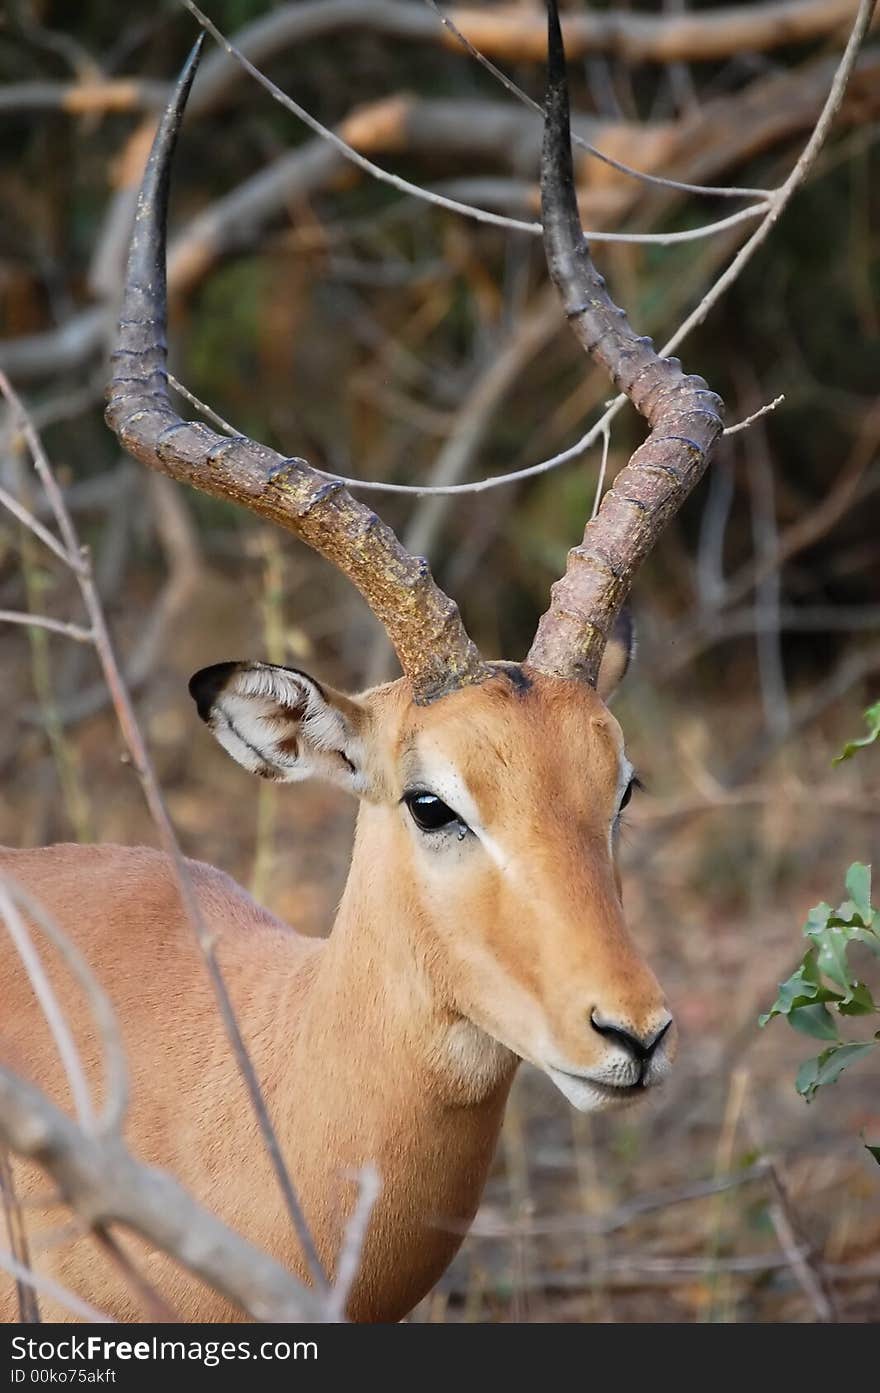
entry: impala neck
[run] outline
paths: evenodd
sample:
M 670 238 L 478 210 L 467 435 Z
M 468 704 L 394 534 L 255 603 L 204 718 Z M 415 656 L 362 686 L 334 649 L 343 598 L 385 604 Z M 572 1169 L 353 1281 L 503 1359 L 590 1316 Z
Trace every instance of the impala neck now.
M 338 1009 L 324 1018 L 340 1024 L 343 1049 L 362 1069 L 364 1057 L 354 1053 L 354 1041 L 369 1041 L 370 1059 L 399 1067 L 432 1105 L 477 1107 L 493 1100 L 500 1087 L 506 1094 L 516 1066 L 516 1057 L 456 1011 L 452 991 L 432 929 L 430 914 L 406 870 L 405 859 L 394 851 L 395 817 L 390 809 L 363 804 L 359 815 L 350 872 L 314 989 L 312 1015 L 332 1003 Z
M 289 1139 L 307 1209 L 329 1266 L 334 1265 L 342 1236 L 341 1223 L 353 1200 L 352 1174 L 369 1161 L 377 1165 L 382 1183 L 353 1300 L 357 1318 L 394 1319 L 427 1291 L 451 1259 L 476 1209 L 493 1154 L 517 1057 L 455 1012 L 445 986 L 434 975 L 429 924 L 405 873 L 397 872 L 389 841 L 391 812 L 364 805 L 359 818 L 351 869 L 334 930 L 321 954 L 292 1065 L 294 1076 L 308 1072 L 308 1097 L 296 1113 L 296 1136 Z M 327 1154 L 338 1159 L 338 1185 L 327 1184 Z

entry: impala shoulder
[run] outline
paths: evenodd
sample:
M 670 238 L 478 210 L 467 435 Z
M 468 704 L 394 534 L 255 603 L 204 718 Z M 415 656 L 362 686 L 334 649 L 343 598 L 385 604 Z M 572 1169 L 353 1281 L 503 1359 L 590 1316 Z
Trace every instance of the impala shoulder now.
M 63 922 L 69 921 L 76 906 L 87 914 L 89 904 L 99 903 L 104 907 L 101 918 L 106 927 L 108 920 L 121 920 L 128 928 L 133 922 L 158 921 L 168 927 L 186 918 L 172 857 L 152 847 L 109 844 L 91 845 L 60 843 L 40 848 L 19 849 L 0 847 L 0 875 L 8 875 Z M 233 877 L 206 862 L 184 858 L 184 869 L 200 909 L 212 930 L 267 928 L 290 935 L 293 931 L 259 905 Z

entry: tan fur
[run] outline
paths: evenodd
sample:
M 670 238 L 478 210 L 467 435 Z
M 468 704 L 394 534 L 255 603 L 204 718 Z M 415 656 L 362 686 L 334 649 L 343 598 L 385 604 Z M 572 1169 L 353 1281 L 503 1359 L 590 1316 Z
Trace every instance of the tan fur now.
M 191 862 L 192 877 L 209 926 L 218 934 L 220 962 L 323 1262 L 332 1270 L 362 1164 L 374 1161 L 384 1181 L 349 1311 L 354 1320 L 398 1320 L 431 1288 L 454 1254 L 479 1201 L 519 1057 L 576 1071 L 602 1066 L 613 1046 L 589 1025 L 592 1009 L 646 1036 L 666 1015 L 662 993 L 625 929 L 610 834 L 618 793 L 622 739 L 615 720 L 588 686 L 535 675 L 519 685 L 501 672 L 486 683 L 454 692 L 429 707 L 414 706 L 404 681 L 366 694 L 355 706 L 369 766 L 349 878 L 332 934 L 326 942 L 304 939 L 276 920 L 219 870 Z M 201 1202 L 296 1271 L 304 1268 L 217 1015 L 211 989 L 163 856 L 142 848 L 57 846 L 2 854 L 0 865 L 41 900 L 83 950 L 115 1002 L 125 1036 L 134 1093 L 126 1136 L 138 1157 L 171 1170 Z M 493 853 L 471 839 L 439 855 L 425 850 L 401 797 L 413 766 L 428 762 L 461 771 Z M 0 1056 L 69 1107 L 49 1034 L 6 937 L 0 938 Z M 89 1238 L 35 1243 L 35 1263 L 119 1318 L 138 1319 L 137 1305 Z M 138 1242 L 126 1240 L 171 1305 L 187 1320 L 237 1318 L 222 1300 Z M 47 949 L 47 961 L 98 1090 L 100 1051 L 82 999 Z M 17 1181 L 29 1204 L 47 1192 L 46 1177 L 19 1165 Z M 0 1310 L 14 1319 L 12 1283 L 0 1276 Z M 62 1210 L 42 1214 L 43 1230 L 59 1225 Z M 66 1318 L 45 1302 L 47 1318 Z

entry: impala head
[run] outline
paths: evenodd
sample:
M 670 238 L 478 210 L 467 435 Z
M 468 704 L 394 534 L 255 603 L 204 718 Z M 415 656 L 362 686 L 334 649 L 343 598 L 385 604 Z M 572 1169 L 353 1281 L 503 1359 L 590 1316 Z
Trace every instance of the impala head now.
M 490 665 L 484 681 L 459 688 L 430 704 L 416 703 L 406 678 L 353 699 L 320 685 L 299 671 L 252 662 L 218 664 L 196 674 L 189 685 L 202 715 L 221 744 L 247 769 L 265 778 L 289 783 L 311 776 L 326 777 L 362 798 L 358 837 L 366 842 L 366 864 L 380 859 L 388 935 L 403 922 L 451 1007 L 519 1055 L 547 1070 L 568 1098 L 583 1109 L 631 1099 L 664 1076 L 672 1053 L 671 1019 L 658 984 L 625 927 L 615 860 L 620 820 L 635 780 L 619 725 L 602 699 L 628 658 L 628 632 L 607 649 L 598 692 L 588 684 L 512 664 Z
M 620 729 L 605 703 L 629 660 L 630 629 L 620 610 L 637 566 L 701 474 L 721 425 L 715 394 L 635 335 L 592 265 L 579 222 L 573 185 L 564 61 L 555 5 L 550 5 L 549 83 L 541 180 L 546 260 L 576 334 L 647 419 L 652 431 L 607 494 L 570 557 L 523 665 L 485 662 L 465 632 L 457 608 L 436 586 L 424 561 L 409 556 L 388 528 L 341 486 L 298 459 L 286 460 L 245 437 L 227 439 L 177 416 L 168 397 L 165 373 L 165 218 L 170 160 L 198 54 L 191 56 L 157 136 L 140 196 L 107 418 L 127 449 L 147 463 L 283 524 L 331 559 L 361 590 L 395 647 L 405 677 L 359 696 L 345 696 L 294 670 L 255 662 L 222 663 L 195 674 L 190 686 L 200 712 L 222 745 L 251 772 L 283 783 L 318 775 L 342 785 L 363 800 L 359 831 L 387 871 L 388 896 L 420 933 L 426 959 L 455 1010 L 512 1050 L 545 1069 L 576 1107 L 593 1108 L 631 1099 L 662 1078 L 672 1057 L 674 1029 L 661 990 L 625 927 L 616 862 L 617 830 L 634 781 Z

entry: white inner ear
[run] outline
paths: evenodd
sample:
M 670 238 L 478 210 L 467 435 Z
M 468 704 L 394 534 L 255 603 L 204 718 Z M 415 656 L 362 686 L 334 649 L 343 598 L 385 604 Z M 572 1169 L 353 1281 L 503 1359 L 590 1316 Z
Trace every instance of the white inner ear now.
M 218 741 L 239 763 L 254 773 L 284 781 L 297 781 L 319 774 L 341 777 L 349 784 L 357 783 L 361 756 L 360 743 L 343 716 L 308 676 L 267 665 L 256 665 L 239 671 L 212 707 L 211 726 Z

